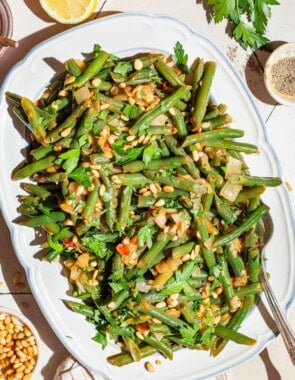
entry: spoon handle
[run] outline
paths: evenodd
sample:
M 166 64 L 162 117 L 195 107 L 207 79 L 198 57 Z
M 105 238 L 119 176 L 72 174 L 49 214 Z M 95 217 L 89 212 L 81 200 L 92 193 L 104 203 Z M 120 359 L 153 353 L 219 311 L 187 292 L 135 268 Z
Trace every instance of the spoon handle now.
M 272 290 L 268 280 L 263 270 L 261 270 L 260 274 L 260 278 L 263 289 L 267 300 L 278 328 L 279 332 L 280 332 L 288 352 L 292 362 L 295 366 L 295 336 L 293 331 L 291 327 L 284 316 L 276 298 Z

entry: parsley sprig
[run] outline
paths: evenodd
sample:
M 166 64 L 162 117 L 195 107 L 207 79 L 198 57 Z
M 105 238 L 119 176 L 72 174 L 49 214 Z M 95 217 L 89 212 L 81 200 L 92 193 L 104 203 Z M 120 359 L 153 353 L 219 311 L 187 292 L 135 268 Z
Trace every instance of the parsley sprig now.
M 214 21 L 217 23 L 227 18 L 229 22 L 233 24 L 232 34 L 237 41 L 244 49 L 251 48 L 258 48 L 269 42 L 268 38 L 265 35 L 268 22 L 271 16 L 271 6 L 280 4 L 277 0 L 207 0 L 208 5 L 211 6 Z

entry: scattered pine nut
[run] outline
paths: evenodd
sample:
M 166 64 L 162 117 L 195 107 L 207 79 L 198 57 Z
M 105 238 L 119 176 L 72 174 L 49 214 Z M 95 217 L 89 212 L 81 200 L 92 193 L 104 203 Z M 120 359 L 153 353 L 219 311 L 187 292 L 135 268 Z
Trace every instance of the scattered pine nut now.
M 151 362 L 149 362 L 149 361 L 145 363 L 145 367 L 147 371 L 151 372 L 155 372 L 155 369 Z

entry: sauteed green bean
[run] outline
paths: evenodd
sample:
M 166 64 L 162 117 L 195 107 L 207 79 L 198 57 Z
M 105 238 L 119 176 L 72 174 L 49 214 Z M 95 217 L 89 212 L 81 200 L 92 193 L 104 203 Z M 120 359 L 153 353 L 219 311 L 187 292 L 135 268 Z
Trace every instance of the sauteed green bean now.
M 240 344 L 253 345 L 255 340 L 237 331 L 261 290 L 258 277 L 260 252 L 263 242 L 255 227 L 269 208 L 258 200 L 266 187 L 280 185 L 280 178 L 252 177 L 240 153 L 258 153 L 256 145 L 234 140 L 243 136 L 243 131 L 229 127 L 233 118 L 226 113 L 226 106 L 212 101 L 209 95 L 217 66 L 215 62 L 205 62 L 199 57 L 189 75 L 179 69 L 179 62 L 163 55 L 151 53 L 132 58 L 119 58 L 95 45 L 92 60 L 83 62 L 71 57 L 65 64 L 65 72 L 49 85 L 36 102 L 12 93 L 6 94 L 16 115 L 32 133 L 30 154 L 25 165 L 12 174 L 14 180 L 31 179 L 21 184 L 27 195 L 20 195 L 21 225 L 31 227 L 43 227 L 47 237 L 42 246 L 46 251 L 45 258 L 50 261 L 60 260 L 67 269 L 76 302 L 67 301 L 67 305 L 75 312 L 83 314 L 95 327 L 97 332 L 93 339 L 105 347 L 109 338 L 117 341 L 124 351 L 107 359 L 112 365 L 122 366 L 157 352 L 170 360 L 177 348 L 210 350 L 216 356 L 230 340 Z

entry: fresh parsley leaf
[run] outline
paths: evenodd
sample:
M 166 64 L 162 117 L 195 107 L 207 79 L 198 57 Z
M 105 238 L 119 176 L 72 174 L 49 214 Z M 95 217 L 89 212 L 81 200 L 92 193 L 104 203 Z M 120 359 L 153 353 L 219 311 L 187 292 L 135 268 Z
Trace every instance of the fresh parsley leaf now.
M 101 110 L 98 115 L 98 119 L 106 121 L 104 120 L 107 120 L 107 117 L 109 113 L 110 112 L 106 109 L 102 110 Z
M 59 242 L 54 240 L 54 238 L 50 235 L 48 235 L 47 242 L 48 240 L 48 245 L 55 251 L 60 254 L 61 253 L 62 253 L 64 249 L 63 244 L 59 243 Z
M 117 164 L 122 165 L 130 161 L 136 160 L 142 153 L 144 147 L 130 148 L 125 151 L 123 148 L 123 146 L 128 143 L 123 138 L 119 138 L 113 145 L 112 143 L 112 148 L 114 149 L 116 162 Z
M 95 235 L 93 235 L 91 236 L 82 238 L 82 241 L 85 246 L 89 249 L 96 255 L 101 258 L 109 258 L 112 254 L 112 250 L 107 247 L 105 243 L 98 239 L 97 239 Z
M 80 155 L 80 150 L 77 148 L 73 149 L 71 149 L 59 155 L 59 158 L 66 161 L 62 164 L 62 167 L 68 174 L 72 172 L 77 166 L 79 161 Z
M 140 247 L 142 247 L 146 244 L 148 248 L 152 248 L 151 247 L 153 244 L 153 235 L 157 232 L 157 228 L 153 225 L 147 224 L 146 225 L 140 228 L 137 235 L 138 237 L 138 242 Z
M 143 151 L 143 162 L 146 164 L 148 164 L 151 160 L 156 159 L 161 157 L 161 150 L 158 145 L 156 141 L 154 141 L 146 147 Z
M 268 40 L 265 35 L 266 28 L 271 15 L 271 6 L 279 4 L 278 0 L 207 0 L 208 5 L 211 6 L 213 18 L 215 23 L 219 22 L 226 19 L 233 24 L 232 33 L 233 36 L 241 46 L 245 49 L 249 47 L 254 48 L 258 48 L 266 44 Z
M 174 50 L 173 60 L 176 67 L 180 70 L 185 73 L 187 73 L 189 72 L 188 65 L 188 55 L 186 54 L 182 45 L 178 40 L 175 45 Z
M 133 70 L 133 67 L 131 63 L 129 62 L 122 62 L 122 61 L 117 63 L 113 70 L 114 73 L 118 74 L 125 75 Z
M 202 344 L 206 344 L 209 343 L 211 336 L 211 335 L 213 331 L 213 327 L 207 327 L 207 328 L 202 334 L 201 338 L 201 342 Z
M 105 232 L 107 233 L 95 233 L 94 235 L 90 235 L 96 239 L 106 243 L 112 243 L 116 241 L 118 237 L 118 234 L 116 233 L 111 233 Z
M 109 283 L 110 287 L 113 289 L 114 293 L 118 293 L 119 292 L 125 288 L 121 283 L 113 282 L 114 283 Z
M 214 19 L 215 23 L 217 23 L 228 17 L 233 14 L 235 8 L 236 2 L 236 0 L 208 0 L 208 6 L 209 4 L 212 8 L 214 15 Z
M 97 334 L 91 339 L 94 340 L 96 342 L 101 344 L 102 345 L 102 349 L 104 349 L 107 345 L 107 339 L 106 332 L 104 331 L 98 331 Z
M 97 55 L 101 50 L 101 45 L 97 43 L 95 45 L 94 43 L 93 51 L 95 58 Z
M 195 268 L 195 264 L 196 265 L 193 261 L 189 261 L 191 262 L 185 263 L 187 264 L 183 266 L 183 269 L 179 270 L 177 270 L 175 274 L 176 278 L 176 280 L 180 282 L 180 281 L 184 281 L 188 280 L 191 276 Z
M 203 320 L 207 326 L 212 327 L 213 325 L 213 315 L 211 309 L 208 309 L 204 318 L 203 319 Z
M 270 5 L 275 5 L 280 4 L 275 0 L 255 0 L 254 2 L 253 0 L 254 5 L 253 10 L 253 17 L 254 19 L 253 24 L 258 33 L 262 33 L 261 34 L 265 33 L 267 24 L 271 16 L 271 9 Z
M 86 188 L 90 187 L 91 185 L 91 183 L 90 176 L 89 176 L 87 168 L 83 167 L 84 166 L 79 166 L 79 167 L 72 171 L 68 176 L 70 178 L 79 183 Z
M 242 47 L 246 49 L 248 46 L 254 48 L 258 48 L 261 46 L 266 44 L 269 40 L 261 34 L 257 32 L 252 28 L 241 21 L 240 21 L 237 25 L 233 30 L 233 35 L 238 42 L 239 42 Z
M 182 337 L 186 344 L 190 345 L 195 343 L 195 339 L 196 333 L 195 329 L 189 326 L 185 327 L 181 327 L 180 330 L 179 330 Z
M 123 109 L 123 114 L 129 119 L 135 119 L 141 112 L 140 108 L 139 107 L 135 105 L 127 104 Z

